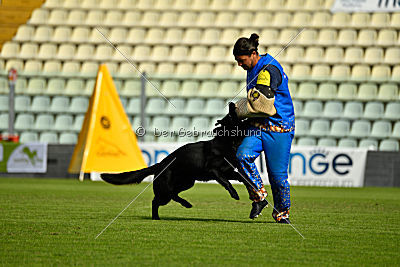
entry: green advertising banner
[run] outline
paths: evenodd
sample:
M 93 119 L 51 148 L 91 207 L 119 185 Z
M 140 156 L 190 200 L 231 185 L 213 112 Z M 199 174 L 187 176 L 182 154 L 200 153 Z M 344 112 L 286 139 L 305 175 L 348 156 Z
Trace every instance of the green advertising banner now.
M 43 143 L 22 143 L 0 142 L 0 172 L 5 173 L 45 173 L 47 170 L 47 144 Z

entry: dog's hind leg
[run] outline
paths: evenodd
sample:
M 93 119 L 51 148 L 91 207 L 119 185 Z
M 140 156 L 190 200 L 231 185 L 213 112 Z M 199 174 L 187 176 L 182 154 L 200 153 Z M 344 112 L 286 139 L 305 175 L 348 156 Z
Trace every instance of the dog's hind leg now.
M 173 200 L 179 203 L 183 206 L 187 208 L 192 208 L 192 204 L 190 203 L 186 200 L 182 198 L 177 195 L 176 195 L 172 197 L 172 201 Z

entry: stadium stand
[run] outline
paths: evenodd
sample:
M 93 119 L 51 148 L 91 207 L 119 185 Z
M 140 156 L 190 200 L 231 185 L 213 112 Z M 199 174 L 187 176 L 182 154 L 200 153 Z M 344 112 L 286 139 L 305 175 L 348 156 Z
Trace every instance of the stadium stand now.
M 298 145 L 312 145 L 350 147 L 366 147 L 385 150 L 399 150 L 400 97 L 399 92 L 400 70 L 400 13 L 329 13 L 333 0 L 278 1 L 268 0 L 234 0 L 214 1 L 178 0 L 165 1 L 119 0 L 77 0 L 71 1 L 47 0 L 21 23 L 17 31 L 3 45 L 0 55 L 0 103 L 8 92 L 5 71 L 13 67 L 20 71 L 16 87 L 16 128 L 22 140 L 46 140 L 52 143 L 74 143 L 87 108 L 99 64 L 106 63 L 111 73 L 127 113 L 132 119 L 133 129 L 139 125 L 141 83 L 139 74 L 123 56 L 109 45 L 103 34 L 142 71 L 146 72 L 152 83 L 176 108 L 169 104 L 152 85 L 146 84 L 147 99 L 146 110 L 148 128 L 175 129 L 179 126 L 210 129 L 217 118 L 224 115 L 226 102 L 234 97 L 244 97 L 245 72 L 238 68 L 231 54 L 233 44 L 238 37 L 257 32 L 260 36 L 261 53 L 267 52 L 279 59 L 290 79 L 290 88 L 296 112 L 296 141 Z M 303 27 L 307 28 L 285 51 L 280 51 Z M 192 139 L 161 138 L 146 136 L 147 141 L 171 141 Z M 6 118 L 7 107 L 5 102 L 1 106 L 1 118 Z

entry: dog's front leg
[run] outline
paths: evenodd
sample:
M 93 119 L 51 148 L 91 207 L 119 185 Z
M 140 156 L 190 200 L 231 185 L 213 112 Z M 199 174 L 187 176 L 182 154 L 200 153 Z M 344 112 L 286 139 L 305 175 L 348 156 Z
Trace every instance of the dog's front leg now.
M 237 200 L 239 200 L 239 196 L 237 192 L 229 181 L 229 180 L 224 178 L 217 170 L 212 170 L 212 175 L 213 173 L 215 177 L 217 182 L 219 183 L 230 193 L 231 197 Z

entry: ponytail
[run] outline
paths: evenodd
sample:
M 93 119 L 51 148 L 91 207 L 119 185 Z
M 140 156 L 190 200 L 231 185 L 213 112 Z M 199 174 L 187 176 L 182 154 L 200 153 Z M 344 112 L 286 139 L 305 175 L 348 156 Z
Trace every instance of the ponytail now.
M 255 33 L 254 33 L 248 38 L 243 37 L 238 39 L 234 45 L 233 54 L 235 56 L 247 55 L 250 56 L 254 50 L 258 55 L 259 36 Z

